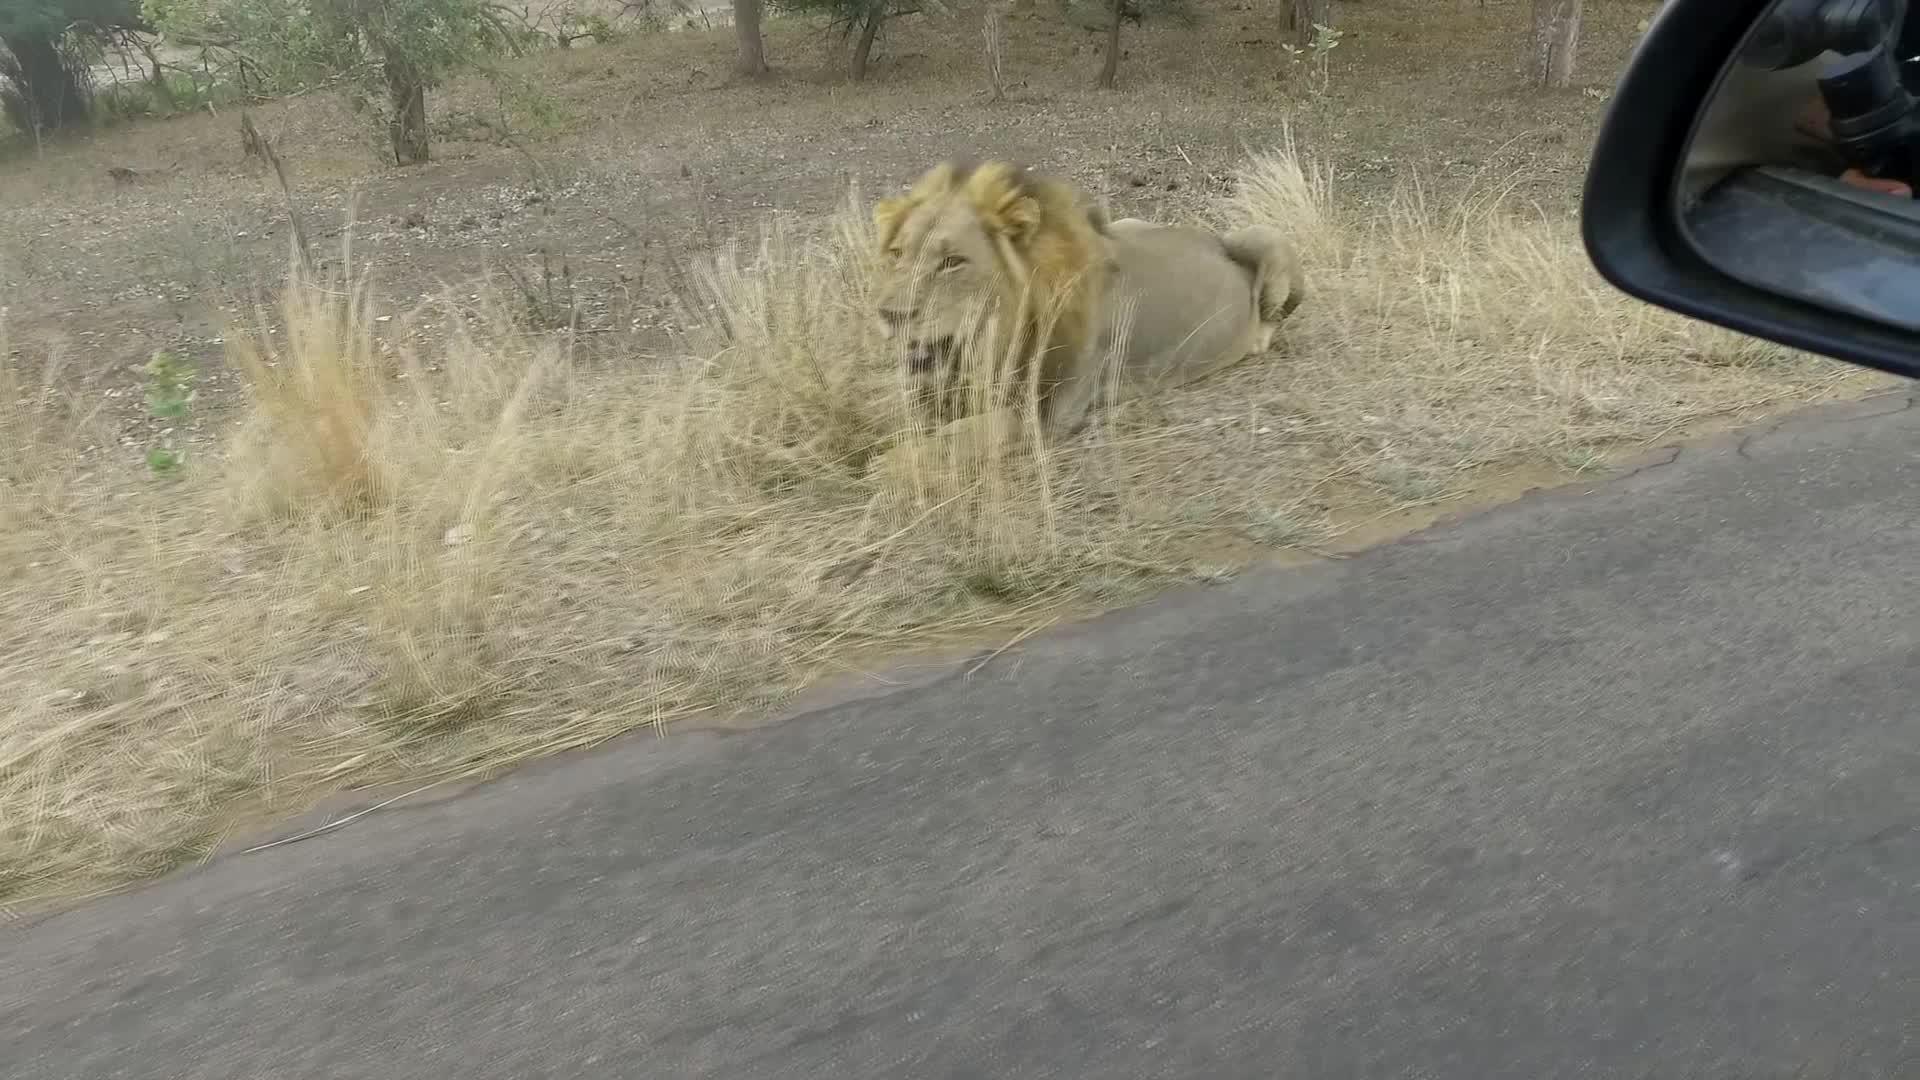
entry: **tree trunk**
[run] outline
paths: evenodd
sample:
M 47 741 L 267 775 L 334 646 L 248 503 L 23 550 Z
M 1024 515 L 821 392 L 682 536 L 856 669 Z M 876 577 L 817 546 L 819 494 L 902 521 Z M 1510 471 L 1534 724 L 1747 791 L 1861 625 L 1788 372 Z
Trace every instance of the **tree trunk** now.
M 1005 15 L 1001 0 L 989 0 L 983 18 L 984 59 L 993 102 L 998 103 L 1004 99 L 1005 89 L 1004 69 Z
M 1331 0 L 1286 0 L 1287 5 L 1285 14 L 1284 27 L 1292 32 L 1295 44 L 1303 48 L 1311 44 L 1315 34 L 1315 24 L 1331 25 Z
M 423 163 L 429 160 L 429 141 L 423 83 L 410 63 L 390 52 L 386 57 L 385 70 L 389 99 L 389 135 L 396 165 L 403 166 Z
M 1535 85 L 1552 88 L 1563 88 L 1571 85 L 1574 72 L 1574 61 L 1581 23 L 1581 0 L 1533 0 L 1531 79 Z
M 80 75 L 69 68 L 54 37 L 41 34 L 17 34 L 0 37 L 1 42 L 17 64 L 19 81 L 18 90 L 26 115 L 15 118 L 28 133 L 84 127 L 90 119 L 90 101 Z
M 863 81 L 866 75 L 872 48 L 886 13 L 886 5 L 890 0 L 869 0 L 861 33 L 855 44 L 850 58 L 849 75 L 854 82 Z
M 1110 0 L 1111 16 L 1108 28 L 1105 54 L 1102 68 L 1096 84 L 1101 88 L 1110 89 L 1115 86 L 1121 46 L 1121 32 L 1124 10 L 1124 0 Z
M 135 42 L 149 62 L 148 81 L 155 95 L 165 106 L 170 113 L 178 105 L 161 63 L 152 44 L 143 39 Z
M 733 17 L 735 26 L 737 47 L 736 72 L 754 79 L 767 73 L 761 28 L 762 0 L 733 0 Z

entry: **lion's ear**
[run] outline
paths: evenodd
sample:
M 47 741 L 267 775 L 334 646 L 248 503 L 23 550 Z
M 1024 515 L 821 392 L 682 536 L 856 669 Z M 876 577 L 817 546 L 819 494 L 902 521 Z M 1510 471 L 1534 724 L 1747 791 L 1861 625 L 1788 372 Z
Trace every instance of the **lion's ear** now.
M 899 197 L 890 197 L 879 200 L 873 208 L 872 216 L 877 235 L 878 247 L 881 251 L 887 250 L 892 244 L 909 211 L 909 200 Z
M 1010 164 L 995 161 L 978 169 L 969 180 L 969 195 L 985 227 L 1004 235 L 1017 246 L 1025 245 L 1042 222 L 1043 207 L 1031 190 L 1023 172 Z
M 1042 208 L 1039 200 L 1031 196 L 1023 195 L 1003 205 L 996 215 L 998 226 L 1016 246 L 1024 247 L 1038 229 L 1042 219 Z

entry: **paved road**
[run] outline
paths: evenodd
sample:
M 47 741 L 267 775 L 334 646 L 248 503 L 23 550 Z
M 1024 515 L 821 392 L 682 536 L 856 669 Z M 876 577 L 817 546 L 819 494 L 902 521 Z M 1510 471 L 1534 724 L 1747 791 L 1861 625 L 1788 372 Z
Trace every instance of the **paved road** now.
M 1845 1078 L 1920 1077 L 1920 408 L 1884 399 L 1800 419 L 1773 433 L 1693 450 L 1582 497 L 1542 497 L 1342 562 L 1196 590 L 1008 651 L 976 674 L 819 711 L 744 735 L 647 740 L 530 769 L 454 799 L 378 813 L 323 838 L 242 857 L 0 936 L 0 1062 L 7 1077 L 501 1077 L 999 1077 Z

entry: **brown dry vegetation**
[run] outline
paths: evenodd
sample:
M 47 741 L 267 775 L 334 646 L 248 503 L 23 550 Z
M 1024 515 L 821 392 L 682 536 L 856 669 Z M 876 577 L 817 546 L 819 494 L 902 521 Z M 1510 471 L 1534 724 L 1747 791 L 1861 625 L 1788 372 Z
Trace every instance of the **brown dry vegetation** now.
M 1009 41 L 1014 101 L 971 100 L 961 60 L 917 74 L 912 23 L 898 28 L 887 82 L 904 144 L 872 167 L 890 183 L 957 148 L 1029 157 L 1077 175 L 1129 212 L 1280 224 L 1303 246 L 1313 292 L 1272 355 L 1173 396 L 1103 413 L 1091 431 L 1046 456 L 951 478 L 919 501 L 876 490 L 860 465 L 904 420 L 884 353 L 869 339 L 867 224 L 836 162 L 881 107 L 878 93 L 823 84 L 714 91 L 754 150 L 695 148 L 713 133 L 551 131 L 535 156 L 561 178 L 459 240 L 380 219 L 426 201 L 433 221 L 494 198 L 506 149 L 369 182 L 370 227 L 254 318 L 240 277 L 166 278 L 181 291 L 147 296 L 98 241 L 158 250 L 155 233 L 274 232 L 272 194 L 257 177 L 208 196 L 181 182 L 87 211 L 77 170 L 155 137 L 141 128 L 7 167 L 32 200 L 8 206 L 12 338 L 0 409 L 0 902 L 116 888 L 207 854 L 235 824 L 304 807 L 321 793 L 377 780 L 457 777 L 641 727 L 762 710 L 818 674 L 936 637 L 1019 634 L 1062 615 L 1134 599 L 1169 581 L 1226 575 L 1261 548 L 1337 549 L 1373 535 L 1382 515 L 1469 500 L 1518 474 L 1552 480 L 1725 418 L 1862 387 L 1865 375 L 1659 313 L 1609 290 L 1587 269 L 1566 210 L 1592 99 L 1576 94 L 1539 106 L 1570 125 L 1538 156 L 1507 159 L 1528 125 L 1423 141 L 1411 103 L 1445 81 L 1411 26 L 1457 50 L 1455 94 L 1482 94 L 1481 115 L 1519 109 L 1488 44 L 1440 33 L 1449 18 L 1488 28 L 1485 8 L 1355 4 L 1356 41 L 1392 45 L 1333 73 L 1337 84 L 1410 68 L 1391 117 L 1369 92 L 1309 99 L 1262 81 L 1185 70 L 1193 43 L 1143 33 L 1121 77 L 1159 78 L 1131 97 L 1040 86 L 1044 64 Z M 568 265 L 587 327 L 530 329 L 525 292 L 498 281 L 403 296 L 398 283 L 486 272 L 485 251 L 542 238 Z M 216 335 L 230 371 L 177 423 L 141 417 L 142 377 L 127 374 L 157 344 L 191 351 Z M 638 206 L 610 186 L 619 153 L 666 188 L 756 162 L 733 197 L 706 190 L 624 232 L 605 223 Z M 719 219 L 758 216 L 769 179 L 790 172 L 789 210 L 729 250 Z M 311 218 L 345 212 L 311 151 L 297 181 Z M 282 234 L 226 239 L 248 275 L 285 262 Z M 693 36 L 659 83 L 725 59 L 726 40 Z M 581 50 L 544 58 L 567 86 L 618 64 Z M 284 107 L 279 130 L 324 146 L 313 101 Z M 1128 142 L 1054 144 L 1045 132 L 1124 130 Z M 156 445 L 185 453 L 179 470 L 155 476 L 141 456 Z M 1224 85 L 1182 125 L 1180 90 Z M 1644 5 L 1601 5 L 1598 25 L 1630 26 Z M 658 42 L 640 41 L 615 58 L 668 63 Z M 1393 125 L 1358 153 L 1339 133 Z M 1271 125 L 1248 126 L 1248 102 L 1270 99 Z M 788 29 L 771 35 L 776 59 L 804 45 Z M 666 154 L 621 149 L 621 138 L 672 144 Z M 936 139 L 928 116 L 944 114 L 960 134 Z M 1483 152 L 1472 170 L 1449 171 L 1466 146 Z M 1365 164 L 1396 162 L 1387 184 Z

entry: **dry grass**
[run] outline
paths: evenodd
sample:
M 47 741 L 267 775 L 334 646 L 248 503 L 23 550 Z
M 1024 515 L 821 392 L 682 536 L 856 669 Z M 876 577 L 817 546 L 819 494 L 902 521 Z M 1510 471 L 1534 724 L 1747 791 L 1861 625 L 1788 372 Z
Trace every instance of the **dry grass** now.
M 1482 466 L 1524 459 L 1584 467 L 1617 443 L 1656 441 L 1699 419 L 1824 392 L 1863 379 L 1861 371 L 1673 315 L 1624 297 L 1594 274 L 1578 242 L 1576 222 L 1515 204 L 1500 188 L 1480 186 L 1458 201 L 1433 206 L 1415 183 L 1362 222 L 1342 216 L 1325 177 L 1284 147 L 1256 158 L 1243 183 L 1217 216 L 1225 223 L 1253 220 L 1295 222 L 1319 292 L 1294 339 L 1298 359 L 1279 377 L 1257 376 L 1239 390 L 1259 396 L 1271 387 L 1274 402 L 1322 447 L 1324 466 L 1370 485 L 1391 502 L 1421 501 L 1459 492 Z
M 1219 218 L 1275 220 L 1301 239 L 1314 291 L 1289 330 L 1288 355 L 1250 364 L 1180 396 L 1103 413 L 1093 432 L 1049 455 L 964 474 L 929 501 L 895 499 L 865 477 L 866 459 L 907 421 L 884 356 L 867 337 L 867 224 L 856 206 L 817 241 L 773 233 L 750 257 L 724 256 L 707 269 L 689 358 L 659 369 L 586 372 L 558 337 L 522 334 L 492 305 L 451 298 L 385 324 L 370 315 L 368 281 L 294 281 L 282 294 L 281 331 L 229 335 L 251 404 L 219 446 L 171 479 L 85 471 L 71 464 L 87 418 L 58 415 L 16 369 L 0 417 L 0 642 L 0 901 L 95 891 L 157 873 L 209 851 L 236 820 L 305 806 L 316 794 L 369 780 L 451 776 L 657 724 L 763 706 L 841 658 L 938 634 L 1030 626 L 1063 607 L 1113 604 L 1181 574 L 1214 574 L 1224 536 L 1293 545 L 1327 540 L 1354 514 L 1459 494 L 1499 462 L 1591 463 L 1609 446 L 1672 434 L 1701 418 L 1833 390 L 1848 370 L 1670 318 L 1608 290 L 1588 270 L 1568 224 L 1517 211 L 1491 196 L 1443 210 L 1406 194 L 1386 216 L 1358 224 L 1287 147 L 1253 160 Z

